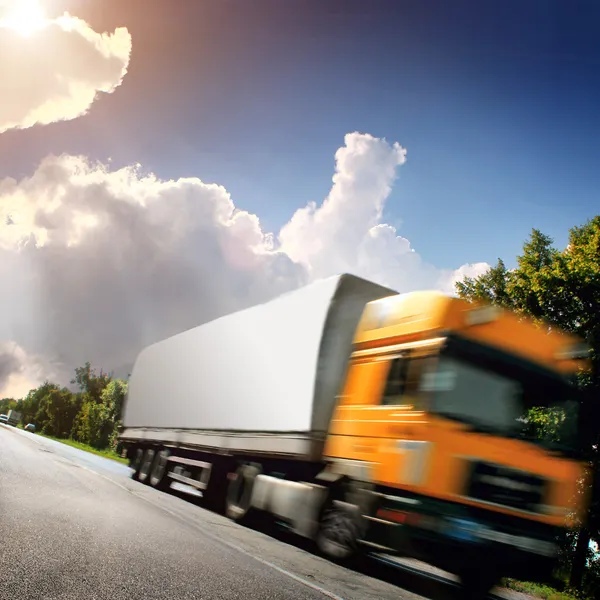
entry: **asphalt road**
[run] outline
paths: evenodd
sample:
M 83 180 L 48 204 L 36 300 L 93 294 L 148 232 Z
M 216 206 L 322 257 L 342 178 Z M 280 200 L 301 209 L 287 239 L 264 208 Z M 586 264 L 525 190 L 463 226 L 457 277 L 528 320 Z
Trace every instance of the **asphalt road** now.
M 427 598 L 445 600 L 457 595 L 450 584 L 395 570 L 388 565 L 369 564 L 363 573 L 349 570 L 319 558 L 293 540 L 282 539 L 240 526 L 174 494 L 161 493 L 130 479 L 130 470 L 125 466 L 13 428 L 0 425 L 0 599 L 114 600 L 155 599 L 269 599 L 420 600 Z

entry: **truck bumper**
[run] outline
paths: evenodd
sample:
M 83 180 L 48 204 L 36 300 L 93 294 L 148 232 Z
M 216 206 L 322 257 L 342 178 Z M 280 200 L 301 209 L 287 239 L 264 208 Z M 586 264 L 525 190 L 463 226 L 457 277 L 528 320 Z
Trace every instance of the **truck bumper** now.
M 369 528 L 366 541 L 389 549 L 403 555 L 418 559 L 450 572 L 459 573 L 468 565 L 491 564 L 501 577 L 525 578 L 529 581 L 548 582 L 556 566 L 559 546 L 558 542 L 561 531 L 557 528 L 520 518 L 452 503 L 413 499 L 412 503 L 406 503 L 406 498 L 399 502 L 389 495 L 379 494 L 380 500 L 374 514 L 369 519 Z

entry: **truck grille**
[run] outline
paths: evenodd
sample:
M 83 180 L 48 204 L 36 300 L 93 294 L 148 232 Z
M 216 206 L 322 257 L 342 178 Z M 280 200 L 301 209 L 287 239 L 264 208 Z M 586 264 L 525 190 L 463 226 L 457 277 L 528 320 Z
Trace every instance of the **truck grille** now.
M 478 461 L 472 461 L 470 475 L 468 479 L 466 496 L 471 499 L 503 507 L 515 509 L 532 513 L 537 513 L 541 512 L 547 482 L 543 478 L 521 471 L 500 465 Z

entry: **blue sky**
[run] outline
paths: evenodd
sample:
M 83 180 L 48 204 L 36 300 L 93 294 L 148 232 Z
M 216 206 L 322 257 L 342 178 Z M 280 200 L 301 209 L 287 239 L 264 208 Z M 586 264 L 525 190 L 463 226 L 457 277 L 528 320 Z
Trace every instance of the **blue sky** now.
M 600 4 L 596 2 L 510 1 L 506 2 L 420 1 L 220 1 L 186 0 L 158 1 L 55 0 L 54 4 L 86 19 L 98 32 L 126 25 L 134 41 L 129 73 L 117 91 L 98 100 L 85 118 L 22 131 L 10 131 L 0 136 L 0 176 L 27 174 L 49 152 L 80 153 L 119 165 L 137 162 L 162 177 L 196 176 L 226 186 L 237 205 L 259 215 L 266 229 L 276 231 L 307 200 L 322 201 L 330 188 L 334 154 L 346 133 L 357 130 L 402 143 L 409 153 L 385 210 L 385 220 L 395 225 L 427 261 L 447 269 L 472 260 L 493 262 L 499 256 L 511 262 L 531 228 L 537 226 L 564 245 L 568 228 L 598 213 L 600 181 L 597 142 L 600 126 Z

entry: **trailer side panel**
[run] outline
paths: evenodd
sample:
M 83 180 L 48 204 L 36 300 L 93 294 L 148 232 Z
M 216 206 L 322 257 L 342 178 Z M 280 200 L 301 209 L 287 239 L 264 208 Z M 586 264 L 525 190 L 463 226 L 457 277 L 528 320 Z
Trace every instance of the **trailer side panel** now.
M 141 352 L 133 368 L 124 415 L 124 427 L 129 428 L 156 428 L 189 429 L 208 431 L 310 432 L 316 370 L 323 329 L 331 301 L 338 286 L 339 277 L 317 282 L 269 302 L 221 318 L 154 344 Z

